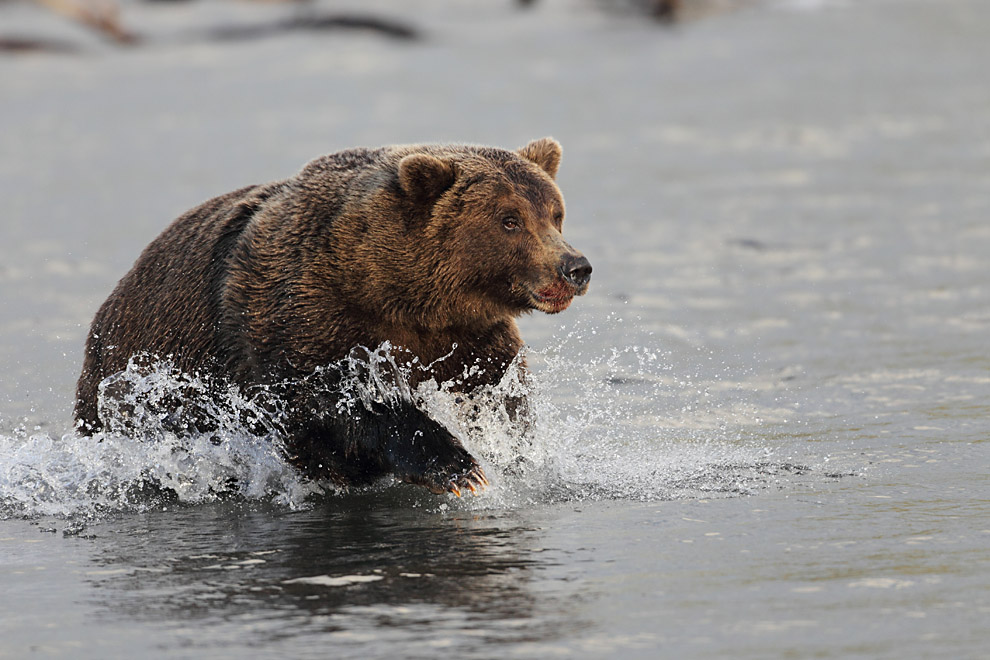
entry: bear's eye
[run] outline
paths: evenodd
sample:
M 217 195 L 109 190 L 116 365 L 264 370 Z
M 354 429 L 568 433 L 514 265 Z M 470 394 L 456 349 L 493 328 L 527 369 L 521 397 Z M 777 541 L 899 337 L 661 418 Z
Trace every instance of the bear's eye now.
M 509 231 L 515 231 L 521 228 L 521 223 L 518 218 L 512 216 L 508 216 L 502 219 L 502 224 L 505 229 Z

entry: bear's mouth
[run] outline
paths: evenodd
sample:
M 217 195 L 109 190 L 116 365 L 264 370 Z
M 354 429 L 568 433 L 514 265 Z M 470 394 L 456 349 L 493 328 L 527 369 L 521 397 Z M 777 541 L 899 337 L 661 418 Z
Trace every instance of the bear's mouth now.
M 584 293 L 561 279 L 559 279 L 549 285 L 530 293 L 534 308 L 547 314 L 556 314 L 566 309 L 571 303 L 575 295 Z

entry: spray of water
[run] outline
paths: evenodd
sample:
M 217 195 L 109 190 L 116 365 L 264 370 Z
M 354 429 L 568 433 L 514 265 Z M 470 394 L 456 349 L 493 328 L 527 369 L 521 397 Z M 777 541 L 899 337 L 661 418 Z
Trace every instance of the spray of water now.
M 549 501 L 618 498 L 644 500 L 735 495 L 765 486 L 769 450 L 743 441 L 732 431 L 734 412 L 715 424 L 722 406 L 733 407 L 704 388 L 675 378 L 663 354 L 647 347 L 627 346 L 588 358 L 578 351 L 583 331 L 575 330 L 545 351 L 529 351 L 514 363 L 500 383 L 464 398 L 451 384 L 428 381 L 412 391 L 395 375 L 424 366 L 397 363 L 388 344 L 328 367 L 345 376 L 336 381 L 343 391 L 337 414 L 346 414 L 347 408 L 401 397 L 411 399 L 460 436 L 468 450 L 480 460 L 493 485 L 481 497 L 456 500 L 451 495 L 440 501 L 470 508 L 511 507 Z M 293 508 L 338 492 L 331 484 L 306 480 L 286 461 L 279 438 L 279 408 L 267 391 L 244 393 L 233 387 L 221 388 L 179 372 L 168 363 L 137 359 L 124 371 L 101 383 L 100 414 L 107 428 L 90 438 L 71 430 L 60 437 L 24 431 L 0 435 L 0 518 L 45 516 L 88 517 L 162 506 L 163 502 L 199 503 L 231 498 L 269 502 Z M 523 415 L 505 404 L 524 395 L 528 402 Z M 177 419 L 208 419 L 206 430 Z M 684 423 L 694 413 L 699 423 Z

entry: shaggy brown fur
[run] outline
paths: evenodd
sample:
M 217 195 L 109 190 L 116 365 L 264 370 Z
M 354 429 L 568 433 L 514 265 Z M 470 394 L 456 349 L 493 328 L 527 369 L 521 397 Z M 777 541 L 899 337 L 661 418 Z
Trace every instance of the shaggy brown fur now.
M 557 313 L 586 291 L 592 267 L 560 236 L 565 204 L 553 180 L 560 162 L 560 144 L 547 137 L 514 152 L 487 147 L 423 145 L 348 150 L 318 158 L 285 181 L 245 188 L 211 200 L 179 218 L 151 243 L 97 313 L 90 331 L 75 412 L 80 428 L 90 433 L 103 427 L 97 408 L 98 383 L 125 368 L 130 357 L 142 353 L 172 359 L 179 369 L 248 387 L 279 384 L 287 401 L 286 445 L 306 473 L 346 484 L 364 484 L 388 473 L 438 492 L 480 489 L 487 482 L 480 468 L 452 434 L 406 401 L 360 406 L 348 416 L 311 410 L 335 411 L 331 383 L 316 395 L 298 381 L 345 357 L 357 346 L 374 348 L 387 340 L 426 365 L 453 353 L 413 378 L 446 381 L 462 376 L 468 365 L 483 367 L 463 389 L 498 382 L 522 345 L 514 318 L 531 310 Z

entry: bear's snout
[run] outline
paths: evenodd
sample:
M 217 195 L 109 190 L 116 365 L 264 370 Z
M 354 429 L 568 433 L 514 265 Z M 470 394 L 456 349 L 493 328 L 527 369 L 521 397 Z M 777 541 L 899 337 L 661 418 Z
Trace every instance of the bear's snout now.
M 564 280 L 579 289 L 585 286 L 590 279 L 592 271 L 592 267 L 587 258 L 580 254 L 570 254 L 564 256 L 560 263 L 559 271 Z

